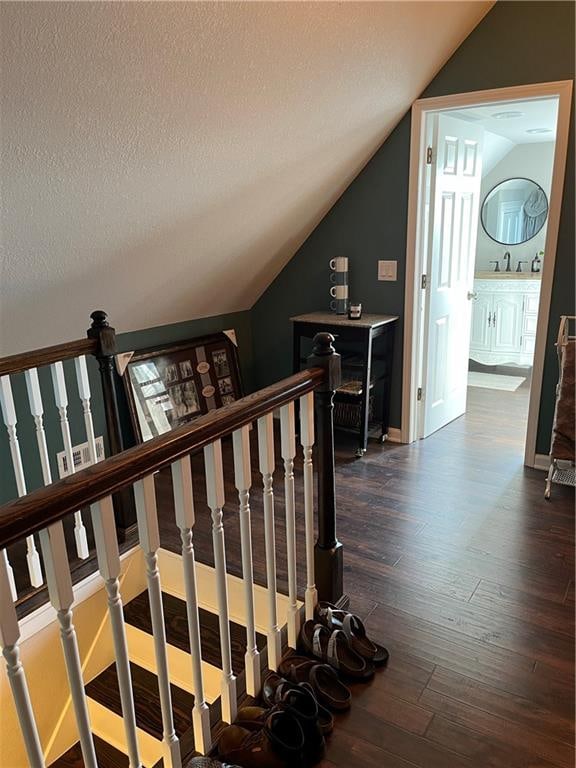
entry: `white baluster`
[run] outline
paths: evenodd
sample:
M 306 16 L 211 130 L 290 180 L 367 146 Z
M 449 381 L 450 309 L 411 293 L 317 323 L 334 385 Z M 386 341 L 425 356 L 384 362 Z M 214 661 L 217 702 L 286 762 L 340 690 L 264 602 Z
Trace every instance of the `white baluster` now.
M 200 626 L 196 582 L 195 557 L 193 543 L 193 528 L 195 520 L 190 458 L 186 456 L 172 465 L 172 477 L 176 523 L 180 530 L 181 539 L 189 639 L 191 652 L 193 693 L 194 697 L 193 720 L 195 749 L 202 754 L 207 754 L 211 747 L 210 714 L 205 698 L 203 682 Z
M 249 695 L 256 698 L 260 691 L 261 681 L 259 652 L 257 648 L 254 613 L 254 594 L 250 508 L 249 499 L 249 490 L 251 486 L 250 443 L 250 426 L 245 426 L 233 433 L 233 443 L 235 483 L 239 496 L 240 524 L 243 577 L 246 609 L 246 639 L 245 668 L 246 690 Z
M 17 419 L 9 375 L 0 377 L 0 401 L 4 422 L 7 430 L 12 461 L 17 487 L 19 497 L 25 496 L 27 492 L 23 466 L 18 438 L 16 429 Z M 38 550 L 33 536 L 28 536 L 26 539 L 27 551 L 26 557 L 31 586 L 38 587 L 42 586 L 44 580 Z M 13 572 L 6 555 L 8 566 L 8 576 L 11 586 L 14 601 L 17 596 Z
M 25 673 L 19 658 L 18 642 L 20 635 L 17 617 L 11 594 L 11 586 L 7 566 L 7 560 L 3 549 L 0 559 L 0 642 L 7 669 L 7 676 L 9 680 L 22 735 L 29 762 L 30 768 L 44 768 L 45 764 L 42 750 L 30 699 Z
M 98 461 L 96 449 L 96 442 L 90 403 L 91 399 L 91 393 L 85 356 L 75 357 L 75 368 L 79 395 L 82 404 L 87 440 L 91 463 L 94 464 Z
M 51 365 L 51 370 L 55 402 L 59 413 L 61 430 L 65 453 L 69 469 L 70 475 L 75 472 L 71 437 L 67 413 L 68 401 L 64 373 L 63 363 L 59 361 Z M 83 559 L 88 558 L 89 554 L 86 531 L 80 511 L 74 512 L 75 526 L 74 531 L 78 558 Z
M 175 732 L 173 717 L 168 664 L 166 649 L 166 639 L 160 577 L 157 562 L 157 551 L 160 546 L 160 541 L 153 474 L 148 476 L 134 484 L 134 488 L 140 544 L 144 553 L 147 569 L 147 584 L 150 608 L 163 727 L 163 755 L 165 768 L 180 768 L 182 764 L 180 750 L 180 744 Z
M 273 414 L 271 413 L 258 419 L 259 468 L 262 475 L 263 486 L 264 525 L 265 541 L 268 607 L 269 615 L 267 637 L 268 667 L 272 670 L 277 670 L 281 657 L 281 632 L 278 625 L 276 597 L 276 561 L 274 515 L 273 474 L 275 467 Z
M 91 512 L 96 550 L 99 570 L 105 584 L 115 655 L 116 667 L 130 767 L 137 768 L 141 765 L 138 748 L 134 703 L 122 601 L 119 588 L 120 562 L 112 500 L 109 495 L 91 506 Z
M 315 583 L 314 558 L 314 498 L 312 448 L 314 444 L 314 393 L 308 393 L 300 398 L 300 438 L 303 449 L 304 506 L 305 518 L 306 566 L 307 585 L 305 595 L 305 602 L 306 620 L 313 619 L 315 606 L 318 598 Z
M 46 580 L 51 603 L 57 612 L 63 649 L 84 764 L 86 768 L 97 768 L 97 763 L 83 682 L 81 665 L 71 607 L 74 598 L 62 522 L 58 522 L 40 532 L 39 536 L 46 572 Z
M 228 599 L 224 532 L 223 523 L 224 489 L 221 442 L 218 440 L 204 448 L 207 496 L 208 505 L 212 514 L 212 533 L 217 586 L 221 654 L 222 658 L 221 704 L 222 708 L 222 720 L 227 723 L 231 723 L 235 720 L 237 707 L 236 680 L 232 669 L 228 603 Z
M 297 603 L 296 543 L 295 520 L 294 458 L 296 453 L 294 412 L 294 403 L 292 402 L 280 408 L 281 434 L 281 452 L 284 463 L 284 474 L 287 552 L 289 605 L 287 610 L 288 644 L 291 648 L 296 648 L 300 624 L 300 618 Z

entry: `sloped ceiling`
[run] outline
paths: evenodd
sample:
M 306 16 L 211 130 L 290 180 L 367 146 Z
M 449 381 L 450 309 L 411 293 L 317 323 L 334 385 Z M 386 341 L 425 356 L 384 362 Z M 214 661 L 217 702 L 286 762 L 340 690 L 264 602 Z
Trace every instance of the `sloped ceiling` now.
M 4 251 L 0 301 L 3 355 L 83 336 L 89 311 L 100 306 L 108 310 L 117 328 L 124 331 L 249 308 L 445 62 L 490 8 L 493 2 L 93 3 L 1 3 L 2 237 Z

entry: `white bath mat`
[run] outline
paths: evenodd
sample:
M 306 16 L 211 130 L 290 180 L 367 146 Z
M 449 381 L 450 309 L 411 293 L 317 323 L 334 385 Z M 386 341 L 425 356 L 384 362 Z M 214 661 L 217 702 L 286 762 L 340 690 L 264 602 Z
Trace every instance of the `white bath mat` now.
M 525 377 L 519 377 L 470 371 L 468 373 L 468 386 L 509 391 L 516 391 L 525 380 Z

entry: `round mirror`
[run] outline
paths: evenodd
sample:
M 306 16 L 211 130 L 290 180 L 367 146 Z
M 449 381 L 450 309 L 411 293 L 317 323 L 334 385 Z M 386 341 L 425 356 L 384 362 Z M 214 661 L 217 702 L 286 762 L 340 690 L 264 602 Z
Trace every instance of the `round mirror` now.
M 544 190 L 534 181 L 524 178 L 512 178 L 499 183 L 487 194 L 483 202 L 481 212 L 481 223 L 487 235 L 497 242 L 506 245 L 520 244 L 533 238 L 544 226 L 548 213 L 548 201 Z

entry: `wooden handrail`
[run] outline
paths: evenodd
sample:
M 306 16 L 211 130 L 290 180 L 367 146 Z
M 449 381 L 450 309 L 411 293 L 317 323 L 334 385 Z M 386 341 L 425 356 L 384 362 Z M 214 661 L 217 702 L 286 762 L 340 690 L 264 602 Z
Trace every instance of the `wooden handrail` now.
M 98 340 L 93 338 L 85 338 L 5 357 L 0 359 L 0 376 L 18 373 L 32 368 L 44 366 L 60 361 L 84 355 L 95 354 L 98 347 Z
M 108 496 L 154 472 L 164 468 L 186 455 L 197 452 L 210 443 L 226 436 L 243 426 L 317 388 L 324 381 L 326 374 L 323 368 L 312 368 L 289 377 L 226 406 L 199 417 L 190 425 L 186 425 L 134 447 L 0 507 L 0 548 L 4 548 L 51 525 L 74 511 Z

